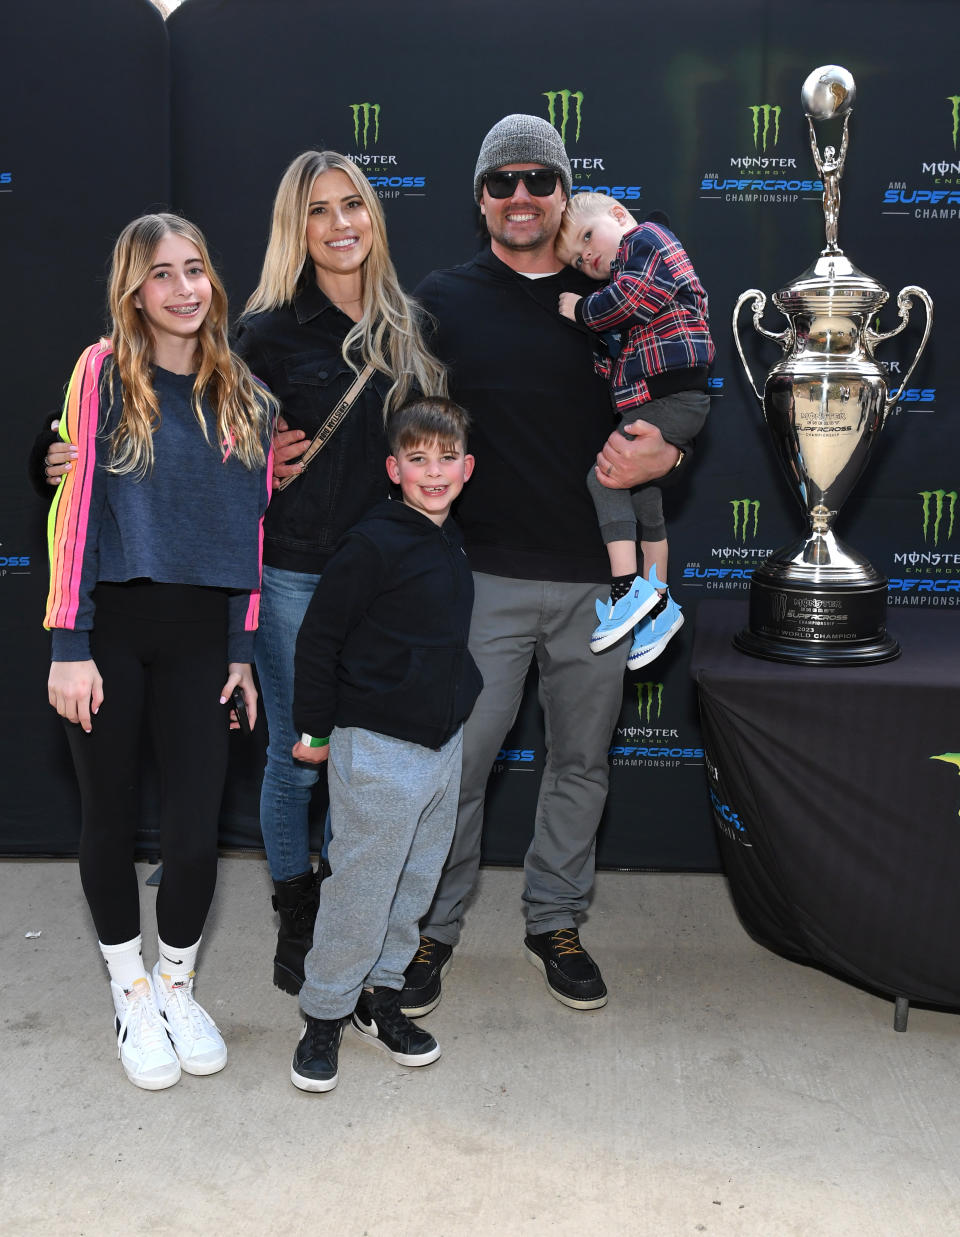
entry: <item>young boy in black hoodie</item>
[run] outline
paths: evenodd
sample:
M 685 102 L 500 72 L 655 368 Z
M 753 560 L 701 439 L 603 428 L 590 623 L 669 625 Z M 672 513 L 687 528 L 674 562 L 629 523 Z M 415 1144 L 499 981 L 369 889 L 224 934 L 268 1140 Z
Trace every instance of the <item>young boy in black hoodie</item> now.
M 474 458 L 466 452 L 467 414 L 449 400 L 425 397 L 400 408 L 389 420 L 387 472 L 404 499 L 380 503 L 345 536 L 319 582 L 298 636 L 295 665 L 294 722 L 302 737 L 292 750 L 296 759 L 328 763 L 332 835 L 329 851 L 331 874 L 322 886 L 313 948 L 307 956 L 300 1002 L 306 1021 L 292 1064 L 292 1084 L 305 1091 L 330 1091 L 338 1081 L 338 1052 L 344 1017 L 351 1015 L 354 1031 L 405 1066 L 426 1065 L 440 1057 L 437 1041 L 400 1012 L 399 994 L 419 941 L 419 921 L 428 909 L 451 842 L 459 794 L 462 727 L 483 685 L 467 646 L 474 586 L 458 528 L 448 514 L 472 471 Z

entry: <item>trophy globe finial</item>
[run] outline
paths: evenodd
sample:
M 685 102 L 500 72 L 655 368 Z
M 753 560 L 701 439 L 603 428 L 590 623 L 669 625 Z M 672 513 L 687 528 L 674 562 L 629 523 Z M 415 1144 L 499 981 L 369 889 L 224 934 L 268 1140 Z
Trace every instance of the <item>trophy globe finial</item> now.
M 852 110 L 856 95 L 855 81 L 849 71 L 841 66 L 827 65 L 815 69 L 808 75 L 801 89 L 801 102 L 806 115 L 814 120 L 825 121 L 842 117 Z

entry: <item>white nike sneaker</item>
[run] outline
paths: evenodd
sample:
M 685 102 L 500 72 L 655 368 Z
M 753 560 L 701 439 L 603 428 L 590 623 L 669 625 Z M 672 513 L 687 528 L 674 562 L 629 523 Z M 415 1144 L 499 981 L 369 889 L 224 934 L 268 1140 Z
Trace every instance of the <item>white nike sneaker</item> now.
M 145 977 L 136 981 L 129 993 L 117 982 L 111 980 L 111 988 L 116 1014 L 115 1027 L 117 1032 L 118 1054 L 127 1077 L 135 1086 L 151 1090 L 165 1089 L 177 1083 L 181 1075 L 181 1067 L 156 1004 L 154 992 L 149 979 Z
M 228 1061 L 226 1046 L 214 1021 L 192 996 L 193 978 L 169 988 L 161 976 L 159 961 L 153 969 L 152 976 L 160 1016 L 164 1020 L 182 1069 L 192 1075 L 208 1075 L 222 1070 Z

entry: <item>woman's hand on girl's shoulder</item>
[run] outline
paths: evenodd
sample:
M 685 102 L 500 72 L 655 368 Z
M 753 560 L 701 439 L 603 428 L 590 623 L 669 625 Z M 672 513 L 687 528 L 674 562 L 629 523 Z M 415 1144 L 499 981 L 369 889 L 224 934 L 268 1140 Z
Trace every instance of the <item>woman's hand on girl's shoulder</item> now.
M 94 662 L 91 658 L 84 661 L 52 661 L 48 683 L 48 700 L 60 716 L 75 724 L 79 724 L 87 734 L 92 731 L 92 715 L 96 715 L 104 699 L 102 678 Z
M 285 478 L 299 473 L 302 469 L 300 458 L 308 446 L 307 437 L 303 430 L 289 428 L 283 417 L 279 416 L 273 438 L 273 484 Z

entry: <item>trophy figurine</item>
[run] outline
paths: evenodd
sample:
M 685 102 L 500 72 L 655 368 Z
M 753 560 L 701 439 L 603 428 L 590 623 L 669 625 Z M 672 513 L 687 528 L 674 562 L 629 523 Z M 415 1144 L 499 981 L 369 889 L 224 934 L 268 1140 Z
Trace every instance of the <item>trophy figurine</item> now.
M 841 182 L 847 154 L 855 84 L 848 70 L 834 65 L 814 69 L 803 85 L 801 97 L 809 127 L 813 157 L 823 185 L 825 246 L 812 266 L 771 297 L 789 323 L 779 334 L 761 325 L 767 297 L 753 288 L 740 295 L 733 314 L 734 339 L 749 382 L 762 407 L 781 464 L 806 517 L 806 529 L 800 539 L 773 553 L 755 571 L 751 582 L 749 625 L 733 641 L 745 653 L 782 662 L 851 665 L 889 660 L 899 655 L 899 645 L 886 631 L 887 580 L 859 553 L 839 540 L 832 529 L 838 512 L 861 474 L 888 415 L 908 382 L 928 340 L 932 322 L 932 300 L 924 289 L 908 285 L 897 296 L 900 324 L 883 334 L 869 325 L 889 297 L 885 287 L 851 263 L 837 243 Z M 883 370 L 872 354 L 875 345 L 900 333 L 908 322 L 914 297 L 923 303 L 927 317 L 921 343 L 897 391 L 890 395 Z M 752 300 L 753 326 L 762 336 L 779 344 L 784 355 L 770 370 L 762 395 L 752 376 L 737 329 L 742 305 Z M 821 154 L 815 124 L 843 119 L 841 146 L 826 145 Z

